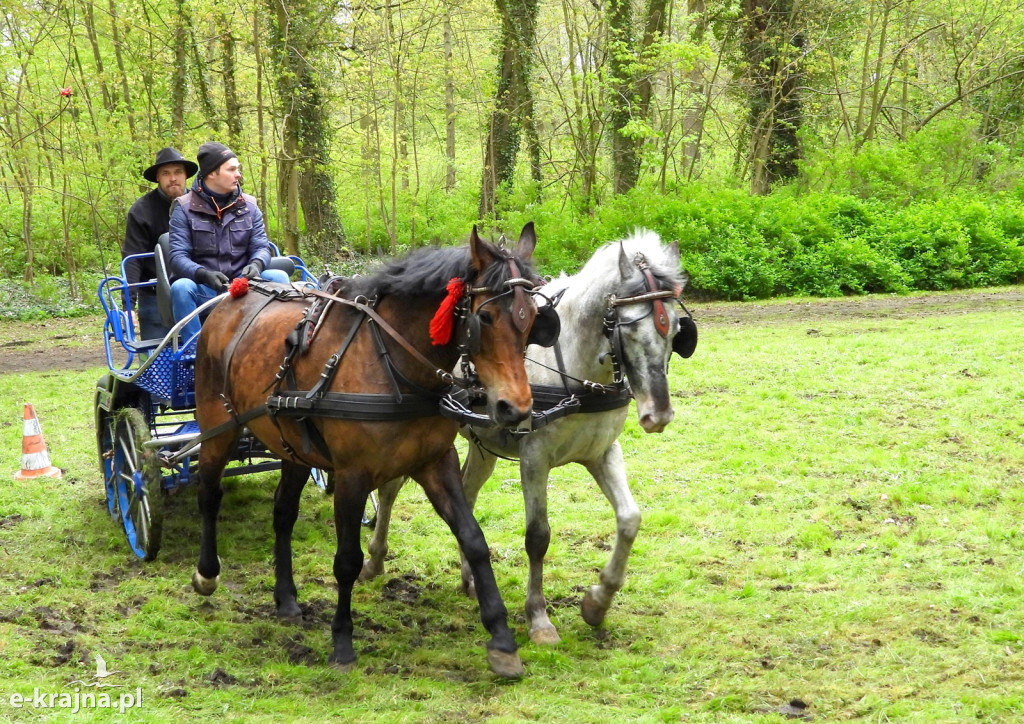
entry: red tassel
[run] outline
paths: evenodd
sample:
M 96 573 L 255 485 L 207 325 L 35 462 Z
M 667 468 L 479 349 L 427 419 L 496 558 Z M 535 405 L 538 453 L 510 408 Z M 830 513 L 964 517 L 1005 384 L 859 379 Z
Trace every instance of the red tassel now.
M 465 290 L 465 283 L 460 279 L 456 277 L 450 280 L 446 287 L 447 295 L 440 305 L 429 325 L 430 336 L 434 346 L 449 344 L 454 326 L 454 316 L 456 307 Z
M 249 290 L 249 280 L 245 277 L 240 277 L 233 280 L 230 284 L 228 290 L 232 298 L 238 298 L 247 294 Z

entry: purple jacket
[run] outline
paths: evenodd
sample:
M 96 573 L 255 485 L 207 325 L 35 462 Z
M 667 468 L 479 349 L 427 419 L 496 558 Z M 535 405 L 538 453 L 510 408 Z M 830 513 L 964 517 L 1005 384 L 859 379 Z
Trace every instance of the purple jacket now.
M 270 262 L 271 252 L 262 214 L 254 197 L 243 193 L 218 214 L 212 202 L 199 188 L 196 182 L 191 190 L 174 201 L 171 206 L 170 229 L 170 266 L 174 278 L 188 278 L 195 281 L 195 273 L 200 267 L 224 273 L 230 280 L 239 277 L 243 268 L 252 261 L 259 260 L 265 269 Z

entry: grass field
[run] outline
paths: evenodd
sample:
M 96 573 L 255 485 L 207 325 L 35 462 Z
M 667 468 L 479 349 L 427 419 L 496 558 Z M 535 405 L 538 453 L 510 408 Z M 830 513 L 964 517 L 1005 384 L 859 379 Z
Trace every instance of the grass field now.
M 1024 396 L 1021 363 L 1024 299 L 1020 288 L 986 293 L 826 301 L 787 300 L 761 305 L 694 305 L 702 340 L 692 360 L 671 362 L 676 419 L 663 435 L 647 436 L 631 418 L 622 441 L 643 520 L 625 586 L 598 631 L 579 618 L 579 600 L 605 561 L 614 529 L 610 508 L 581 468 L 562 468 L 551 479 L 552 544 L 548 557 L 546 591 L 563 643 L 551 649 L 529 643 L 522 618 L 526 569 L 517 468 L 501 462 L 477 507 L 528 675 L 517 683 L 502 682 L 487 670 L 477 606 L 458 594 L 458 555 L 451 536 L 418 490 L 408 485 L 398 503 L 387 573 L 354 593 L 358 661 L 355 672 L 341 675 L 326 664 L 335 596 L 331 502 L 309 487 L 295 532 L 295 572 L 306 621 L 290 626 L 273 618 L 270 500 L 276 480 L 269 474 L 228 480 L 221 525 L 222 587 L 208 600 L 195 595 L 188 584 L 198 550 L 194 490 L 170 499 L 163 549 L 153 564 L 136 561 L 106 511 L 94 444 L 92 388 L 102 369 L 0 375 L 0 457 L 5 477 L 0 486 L 0 720 L 149 721 L 425 721 L 568 722 L 783 721 L 783 713 L 823 721 L 1020 721 L 1024 716 Z M 125 711 L 34 709 L 32 693 L 71 694 L 93 680 L 95 653 L 114 671 L 112 694 L 142 692 L 142 705 Z M 55 464 L 67 470 L 63 479 L 18 484 L 22 402 L 34 402 Z M 10 700 L 18 692 L 29 696 L 19 709 Z

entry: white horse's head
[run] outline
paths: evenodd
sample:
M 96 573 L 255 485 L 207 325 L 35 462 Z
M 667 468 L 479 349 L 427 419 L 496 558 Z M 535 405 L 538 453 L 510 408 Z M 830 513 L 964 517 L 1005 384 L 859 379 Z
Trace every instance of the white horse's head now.
M 677 244 L 663 245 L 656 233 L 643 231 L 623 240 L 618 246 L 617 268 L 618 280 L 610 298 L 606 321 L 606 332 L 612 347 L 612 353 L 633 391 L 640 423 L 645 432 L 662 432 L 673 419 L 674 412 L 669 391 L 667 372 L 671 354 L 675 351 L 688 358 L 696 344 L 696 329 L 691 318 L 681 308 L 678 300 L 687 279 L 679 267 L 679 253 Z

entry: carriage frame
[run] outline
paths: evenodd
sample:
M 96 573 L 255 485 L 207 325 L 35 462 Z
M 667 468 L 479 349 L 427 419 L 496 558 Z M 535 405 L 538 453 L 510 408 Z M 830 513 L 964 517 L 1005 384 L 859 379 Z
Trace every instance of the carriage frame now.
M 106 276 L 96 289 L 104 314 L 103 334 L 108 371 L 98 380 L 94 395 L 94 413 L 99 467 L 103 478 L 108 513 L 114 523 L 122 527 L 133 554 L 147 561 L 155 559 L 162 543 L 164 499 L 195 482 L 200 430 L 195 418 L 195 385 L 194 370 L 197 337 L 181 339 L 181 331 L 194 315 L 174 323 L 170 310 L 170 279 L 167 262 L 166 234 L 151 253 L 131 255 L 121 260 L 120 275 Z M 225 477 L 277 470 L 282 462 L 245 429 L 226 470 Z M 163 322 L 171 329 L 164 338 L 141 339 L 136 315 L 129 302 L 131 293 L 154 287 Z M 272 244 L 271 268 L 283 269 L 296 279 L 292 284 L 318 289 L 318 281 L 298 256 L 281 256 Z M 127 282 L 126 263 L 147 258 L 154 259 L 158 278 L 136 283 Z M 193 314 L 204 315 L 226 295 L 221 295 L 199 307 Z M 312 477 L 322 489 L 327 487 L 326 473 L 314 469 Z

